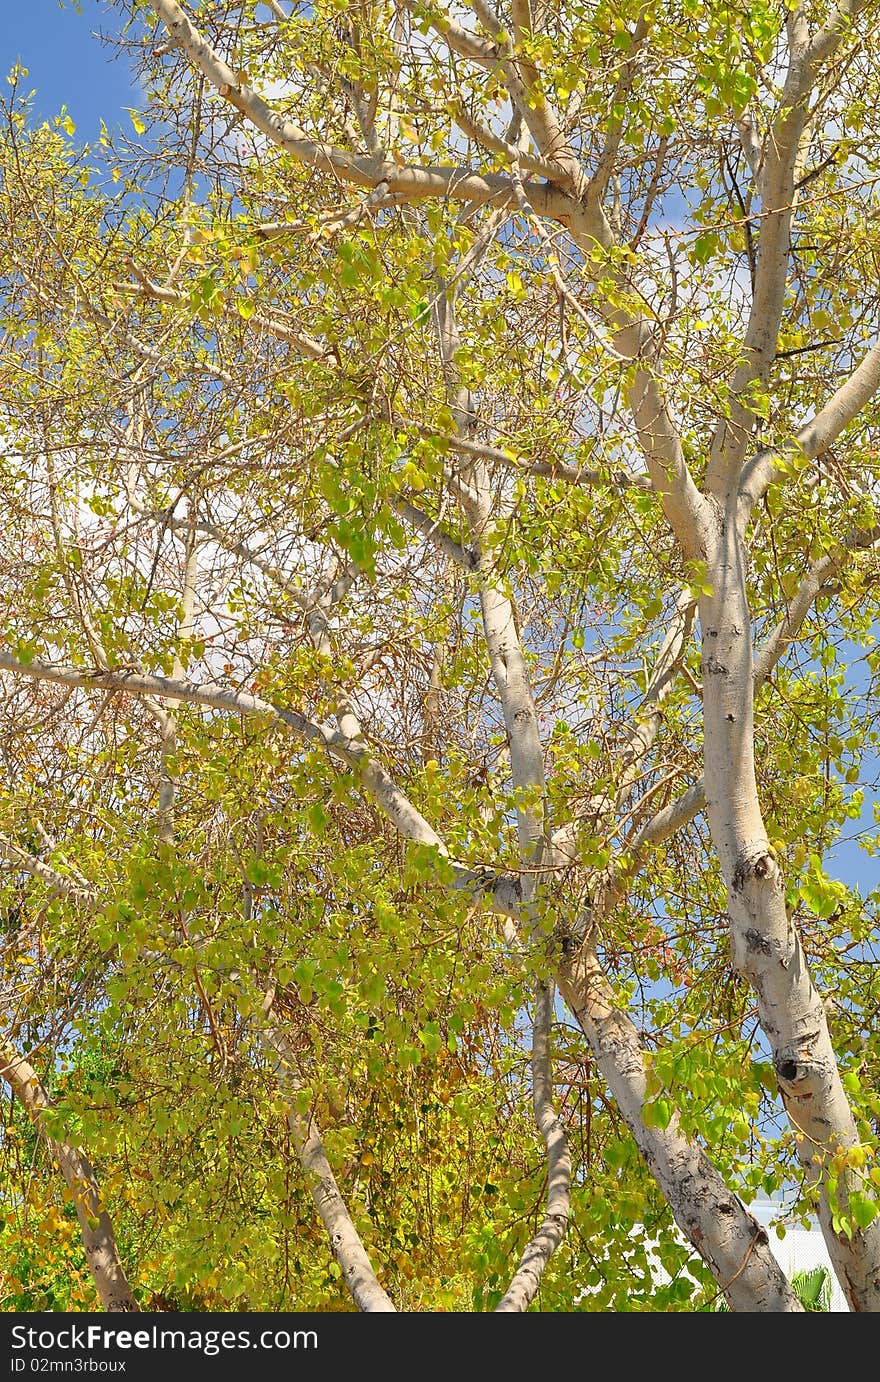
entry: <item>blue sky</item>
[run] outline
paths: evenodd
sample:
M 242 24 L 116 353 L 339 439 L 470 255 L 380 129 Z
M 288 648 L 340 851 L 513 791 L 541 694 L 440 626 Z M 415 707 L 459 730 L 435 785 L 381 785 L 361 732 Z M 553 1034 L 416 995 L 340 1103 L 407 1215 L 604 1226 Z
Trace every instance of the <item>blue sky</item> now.
M 131 129 L 127 108 L 141 106 L 137 89 L 131 84 L 127 61 L 96 35 L 118 33 L 121 15 L 98 0 L 80 0 L 80 14 L 69 0 L 62 6 L 55 0 L 3 0 L 0 21 L 0 72 L 4 78 L 18 60 L 30 71 L 22 89 L 35 91 L 35 107 L 40 118 L 51 118 L 65 104 L 83 141 L 96 139 L 101 117 L 112 128 L 121 123 Z

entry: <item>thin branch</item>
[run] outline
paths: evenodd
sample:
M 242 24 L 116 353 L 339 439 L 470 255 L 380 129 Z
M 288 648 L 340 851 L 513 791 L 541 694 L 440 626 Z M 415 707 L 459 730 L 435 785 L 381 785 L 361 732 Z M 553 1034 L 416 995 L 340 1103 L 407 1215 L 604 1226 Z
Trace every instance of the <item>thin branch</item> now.
M 434 16 L 426 16 L 423 10 L 411 0 L 397 0 L 403 7 L 420 19 L 427 18 L 431 28 L 444 42 L 451 52 L 485 66 L 492 67 L 499 61 L 500 55 L 498 46 L 466 28 L 445 12 L 441 20 Z
M 867 530 L 858 530 L 847 537 L 844 542 L 833 551 L 814 562 L 802 579 L 796 592 L 788 603 L 785 616 L 776 626 L 754 659 L 755 687 L 764 683 L 799 632 L 816 597 L 843 568 L 857 552 L 875 548 L 880 540 L 880 527 Z
M 35 660 L 25 665 L 0 649 L 0 670 L 31 679 L 91 690 L 103 690 L 201 705 L 239 715 L 270 718 L 307 741 L 323 748 L 333 759 L 358 772 L 364 789 L 404 838 L 437 851 L 437 871 L 454 890 L 485 898 L 502 915 L 522 919 L 529 913 L 523 904 L 523 886 L 519 875 L 480 866 L 467 866 L 449 857 L 446 845 L 373 755 L 364 740 L 350 737 L 341 730 L 315 722 L 297 712 L 278 706 L 245 692 L 231 690 L 215 683 L 201 684 L 123 670 L 86 672 L 74 667 L 45 663 Z
M 467 114 L 461 107 L 455 107 L 453 117 L 464 133 L 488 151 L 499 154 L 512 161 L 513 157 L 509 142 L 472 119 Z M 522 168 L 526 171 L 551 179 L 558 174 L 558 166 L 550 161 L 522 150 L 516 155 Z
M 502 40 L 503 28 L 499 17 L 486 0 L 470 0 L 471 7 L 486 31 L 491 34 L 499 48 L 506 85 L 513 105 L 522 117 L 536 144 L 542 158 L 554 168 L 553 183 L 579 203 L 586 202 L 587 178 L 582 166 L 541 89 L 538 73 L 532 62 L 517 52 L 522 38 L 530 33 L 531 21 L 528 5 L 517 2 L 514 15 L 514 27 L 517 38 L 516 44 Z
M 256 330 L 270 335 L 293 347 L 300 354 L 309 359 L 322 359 L 331 353 L 329 349 L 306 334 L 295 330 L 279 318 L 256 311 L 247 320 L 247 325 Z M 115 291 L 126 293 L 138 292 L 155 300 L 176 305 L 189 305 L 189 294 L 155 284 L 129 256 L 125 263 L 137 281 L 133 283 L 114 283 Z M 226 306 L 223 315 L 231 319 L 233 312 L 232 306 Z
M 588 197 L 598 200 L 604 193 L 613 171 L 625 126 L 623 115 L 617 118 L 613 115 L 614 109 L 623 103 L 631 89 L 636 75 L 639 54 L 649 33 L 649 26 L 643 8 L 638 17 L 631 35 L 630 45 L 624 57 L 617 83 L 608 103 L 608 109 L 612 112 L 607 131 L 605 143 L 588 186 Z
M 870 550 L 880 542 L 880 529 L 856 530 L 834 551 L 817 560 L 806 573 L 787 607 L 785 616 L 776 626 L 754 658 L 754 684 L 756 690 L 765 683 L 799 632 L 816 597 L 859 551 Z M 659 844 L 677 832 L 704 808 L 706 801 L 705 781 L 702 776 L 678 798 L 641 825 L 626 842 L 626 850 L 630 860 L 629 872 L 642 860 L 646 846 Z
M 90 902 L 94 899 L 92 892 L 49 866 L 35 856 L 20 848 L 4 834 L 0 834 L 0 854 L 18 870 L 25 872 L 47 884 L 56 896 L 65 897 L 75 902 Z
M 496 1307 L 496 1313 L 524 1312 L 536 1295 L 548 1262 L 565 1235 L 570 1211 L 571 1160 L 564 1129 L 553 1105 L 553 1080 L 550 1053 L 550 1031 L 553 1014 L 555 986 L 548 981 L 537 986 L 532 1034 L 532 1088 L 535 1119 L 547 1152 L 548 1187 L 545 1214 L 538 1231 L 526 1246 L 517 1270 L 503 1298 Z
M 575 861 L 578 826 L 585 820 L 591 821 L 593 830 L 604 827 L 611 834 L 615 827 L 615 815 L 627 802 L 639 778 L 641 766 L 655 741 L 661 724 L 663 703 L 671 692 L 684 657 L 692 626 L 696 602 L 686 586 L 680 593 L 665 635 L 647 681 L 644 695 L 612 756 L 613 764 L 617 771 L 617 788 L 590 794 L 582 808 L 553 834 L 552 841 L 555 850 L 568 860 Z M 611 900 L 616 902 L 623 894 L 617 883 L 621 878 L 632 879 L 637 868 L 630 851 L 626 869 L 612 867 L 602 884 L 606 894 L 613 883 L 616 889 Z
M 335 145 L 312 139 L 295 122 L 278 115 L 260 95 L 238 77 L 236 73 L 215 51 L 189 19 L 176 0 L 149 0 L 168 30 L 174 45 L 180 48 L 222 96 L 273 142 L 302 164 L 339 177 L 347 182 L 371 188 L 386 182 L 389 192 L 414 201 L 437 196 L 479 204 L 512 205 L 514 198 L 510 180 L 496 175 L 481 175 L 468 169 L 401 165 L 375 156 L 354 154 Z M 556 197 L 560 211 L 564 199 Z
M 435 197 L 503 208 L 515 208 L 520 201 L 514 179 L 460 168 L 407 166 L 354 154 L 327 143 L 310 139 L 299 126 L 280 116 L 217 55 L 174 0 L 150 0 L 176 44 L 229 102 L 297 161 L 354 184 L 374 188 L 384 181 L 391 193 L 413 201 Z M 630 398 L 640 442 L 647 458 L 650 475 L 665 511 L 688 556 L 698 557 L 706 505 L 688 470 L 677 428 L 650 366 L 650 329 L 619 306 L 604 302 L 601 308 L 616 334 L 611 346 L 628 360 L 645 359 L 631 383 Z M 544 158 L 561 165 L 556 180 L 530 186 L 528 199 L 533 211 L 569 227 L 579 247 L 589 253 L 596 244 L 609 248 L 614 238 L 599 205 L 583 201 L 586 177 L 543 97 L 534 106 L 526 97 L 511 57 L 504 58 L 509 89 Z M 480 21 L 492 25 L 499 21 L 484 0 L 473 0 Z
M 789 65 L 776 119 L 768 133 L 758 184 L 761 200 L 761 229 L 755 264 L 752 305 L 742 347 L 742 358 L 730 381 L 731 401 L 730 416 L 719 423 L 713 441 L 706 476 L 706 490 L 720 498 L 727 493 L 745 455 L 756 418 L 749 399 L 751 389 L 766 384 L 774 360 L 786 288 L 792 218 L 794 213 L 802 138 L 808 125 L 810 96 L 822 66 L 831 57 L 856 14 L 863 8 L 867 0 L 850 0 L 839 8 L 824 31 L 811 41 L 803 9 L 788 10 L 786 22 L 789 52 Z M 741 131 L 750 164 L 755 158 L 755 150 L 747 129 Z
M 810 45 L 809 55 L 812 63 L 817 65 L 826 61 L 835 52 L 841 41 L 851 28 L 853 22 L 864 9 L 868 8 L 869 0 L 845 0 L 831 16 L 824 27 L 814 37 Z
M 653 492 L 654 488 L 648 475 L 621 471 L 616 474 L 613 470 L 603 471 L 586 467 L 577 467 L 554 461 L 529 461 L 514 452 L 446 433 L 421 422 L 394 414 L 391 420 L 394 426 L 413 431 L 422 437 L 444 442 L 448 449 L 459 454 L 488 461 L 509 469 L 513 468 L 526 474 L 563 481 L 573 485 L 604 485 L 617 490 L 638 489 Z
M 696 607 L 696 600 L 686 587 L 680 594 L 659 651 L 647 681 L 646 690 L 633 722 L 627 729 L 624 742 L 616 756 L 621 771 L 616 796 L 616 804 L 618 808 L 624 804 L 638 778 L 640 768 L 657 737 L 661 721 L 662 707 L 673 687 L 676 675 L 686 652 Z

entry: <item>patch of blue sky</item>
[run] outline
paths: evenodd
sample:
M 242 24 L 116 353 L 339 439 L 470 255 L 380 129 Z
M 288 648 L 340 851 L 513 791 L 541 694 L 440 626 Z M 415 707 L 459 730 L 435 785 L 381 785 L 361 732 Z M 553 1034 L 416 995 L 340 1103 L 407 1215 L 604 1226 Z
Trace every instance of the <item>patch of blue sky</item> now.
M 102 119 L 110 130 L 120 127 L 131 132 L 130 110 L 143 106 L 143 94 L 132 77 L 126 57 L 116 47 L 120 15 L 97 0 L 82 0 L 78 6 L 56 0 L 29 0 L 24 4 L 5 4 L 0 31 L 0 72 L 5 78 L 17 63 L 28 70 L 19 87 L 20 93 L 34 92 L 34 112 L 38 121 L 54 119 L 64 106 L 76 126 L 78 140 L 93 142 L 99 137 Z

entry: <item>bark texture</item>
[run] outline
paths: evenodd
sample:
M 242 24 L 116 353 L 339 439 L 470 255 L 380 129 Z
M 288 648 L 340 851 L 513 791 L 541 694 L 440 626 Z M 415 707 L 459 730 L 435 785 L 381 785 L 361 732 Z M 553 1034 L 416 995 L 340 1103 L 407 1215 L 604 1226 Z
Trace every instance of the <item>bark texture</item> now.
M 45 1112 L 51 1108 L 51 1102 L 36 1072 L 27 1060 L 18 1054 L 10 1042 L 3 1040 L 0 1044 L 0 1074 L 20 1101 L 58 1166 L 72 1195 L 87 1261 L 104 1310 L 112 1313 L 135 1312 L 140 1310 L 126 1276 L 115 1239 L 113 1227 L 103 1203 L 98 1182 L 92 1166 L 83 1152 L 67 1143 L 52 1138 L 45 1127 Z

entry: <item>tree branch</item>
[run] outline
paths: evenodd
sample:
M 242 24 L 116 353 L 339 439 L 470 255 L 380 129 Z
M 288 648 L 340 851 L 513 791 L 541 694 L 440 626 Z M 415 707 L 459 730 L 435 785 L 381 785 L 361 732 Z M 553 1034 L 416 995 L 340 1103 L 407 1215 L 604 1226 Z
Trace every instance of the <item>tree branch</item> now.
M 474 571 L 478 562 L 475 555 L 453 539 L 439 525 L 439 519 L 434 519 L 405 499 L 395 499 L 390 502 L 392 508 L 406 523 L 424 536 L 436 547 L 439 552 L 467 571 Z
M 638 1030 L 620 1006 L 592 948 L 585 944 L 572 964 L 564 967 L 559 976 L 560 991 L 588 1040 L 597 1064 L 648 1167 L 671 1206 L 677 1225 L 711 1270 L 733 1310 L 778 1313 L 796 1313 L 803 1309 L 768 1245 L 767 1234 L 749 1214 L 737 1196 L 728 1189 L 700 1146 L 683 1135 L 676 1114 L 663 1130 L 644 1120 L 646 1081 L 644 1054 Z
M 638 17 L 632 33 L 629 49 L 624 56 L 619 77 L 609 102 L 611 117 L 605 143 L 588 186 L 588 197 L 597 200 L 602 197 L 613 172 L 625 125 L 622 115 L 618 118 L 613 115 L 614 110 L 625 101 L 635 79 L 638 57 L 650 30 L 644 7 Z
M 532 1084 L 535 1119 L 547 1152 L 548 1182 L 545 1214 L 538 1231 L 526 1246 L 517 1270 L 503 1298 L 496 1307 L 496 1312 L 507 1313 L 524 1312 L 535 1297 L 548 1262 L 565 1235 L 570 1209 L 571 1161 L 564 1129 L 553 1105 L 553 1082 L 550 1052 L 550 1034 L 555 986 L 546 981 L 537 986 L 532 1033 Z
M 57 896 L 65 897 L 74 902 L 92 902 L 95 896 L 88 888 L 84 888 L 73 880 L 58 872 L 33 855 L 23 850 L 4 834 L 0 834 L 0 854 L 18 869 L 29 874 L 47 884 Z
M 802 455 L 812 459 L 827 449 L 860 412 L 880 388 L 880 340 L 871 349 L 850 377 L 843 383 L 812 420 L 802 426 L 788 445 L 759 453 L 744 467 L 739 489 L 739 526 L 743 532 L 755 504 L 772 484 L 784 476 L 786 459 L 795 459 Z
M 295 330 L 278 318 L 256 311 L 247 320 L 247 325 L 256 330 L 268 334 L 289 345 L 306 358 L 319 360 L 332 355 L 330 349 L 304 333 Z M 117 283 L 113 285 L 118 292 L 130 293 L 135 292 L 155 300 L 176 305 L 189 305 L 188 294 L 154 283 L 130 257 L 125 262 L 135 278 L 137 283 Z M 228 320 L 233 318 L 233 310 L 227 306 L 222 313 Z M 362 209 L 357 207 L 358 214 L 362 214 Z
M 819 65 L 831 57 L 859 14 L 869 6 L 869 0 L 844 0 L 825 25 L 814 37 L 810 45 L 809 57 L 812 65 Z
M 33 1066 L 19 1054 L 8 1038 L 0 1038 L 0 1078 L 4 1079 L 19 1100 L 61 1171 L 72 1195 L 88 1265 L 104 1309 L 113 1313 L 136 1312 L 140 1310 L 126 1276 L 116 1242 L 112 1223 L 103 1203 L 99 1185 L 93 1169 L 84 1153 L 66 1142 L 54 1139 L 46 1129 L 46 1114 L 53 1106 Z
M 450 51 L 485 66 L 495 66 L 500 58 L 499 48 L 494 44 L 466 28 L 445 12 L 441 19 L 433 15 L 425 16 L 421 7 L 417 7 L 411 0 L 397 0 L 406 10 L 420 18 L 427 17 L 431 28 L 444 42 Z
M 867 530 L 859 530 L 849 535 L 842 544 L 832 552 L 814 562 L 805 575 L 793 597 L 788 603 L 785 616 L 777 625 L 755 658 L 754 673 L 756 686 L 765 682 L 800 630 L 813 602 L 829 581 L 839 573 L 856 552 L 871 549 L 880 542 L 880 527 Z
M 706 476 L 706 489 L 720 499 L 728 492 L 743 461 L 757 416 L 749 402 L 749 390 L 765 386 L 774 360 L 787 280 L 791 225 L 797 196 L 796 181 L 802 135 L 807 127 L 809 99 L 821 67 L 833 54 L 849 24 L 867 0 L 851 0 L 841 7 L 825 29 L 811 43 L 804 11 L 792 8 L 787 15 L 789 64 L 777 116 L 766 138 L 758 182 L 761 199 L 761 226 L 755 268 L 752 306 L 743 342 L 742 359 L 732 376 L 730 416 L 719 423 L 714 436 Z M 757 157 L 749 124 L 740 126 L 749 163 L 755 166 Z
M 326 1230 L 334 1256 L 342 1271 L 344 1281 L 360 1311 L 367 1313 L 396 1312 L 396 1307 L 380 1284 L 348 1210 L 325 1152 L 317 1123 L 312 1113 L 304 1116 L 298 1112 L 297 1101 L 301 1086 L 290 1045 L 282 1029 L 271 1021 L 271 1007 L 267 1022 L 261 1032 L 265 1044 L 274 1053 L 276 1074 L 281 1088 L 288 1098 L 286 1121 L 298 1153 L 312 1198 Z
M 191 22 L 176 0 L 149 0 L 174 42 L 222 96 L 273 142 L 302 164 L 336 176 L 349 183 L 370 188 L 386 183 L 390 194 L 413 201 L 433 197 L 472 202 L 477 205 L 512 206 L 515 200 L 511 180 L 495 175 L 484 175 L 462 168 L 404 166 L 378 157 L 353 154 L 334 145 L 312 139 L 295 123 L 276 114 L 268 103 L 245 83 L 240 81 L 234 71 L 211 47 Z M 558 195 L 543 198 L 548 205 L 555 202 L 561 212 L 565 199 Z

